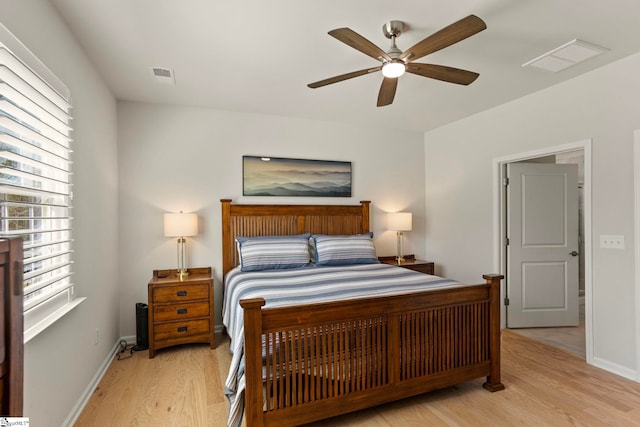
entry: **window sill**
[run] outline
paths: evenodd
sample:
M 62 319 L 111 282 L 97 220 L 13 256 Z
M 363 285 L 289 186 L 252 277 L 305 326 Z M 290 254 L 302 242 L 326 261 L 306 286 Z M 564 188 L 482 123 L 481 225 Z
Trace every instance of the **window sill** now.
M 32 339 L 76 307 L 86 299 L 86 297 L 80 297 L 70 301 L 30 327 L 24 331 L 24 335 L 23 340 L 24 344 L 28 343 Z

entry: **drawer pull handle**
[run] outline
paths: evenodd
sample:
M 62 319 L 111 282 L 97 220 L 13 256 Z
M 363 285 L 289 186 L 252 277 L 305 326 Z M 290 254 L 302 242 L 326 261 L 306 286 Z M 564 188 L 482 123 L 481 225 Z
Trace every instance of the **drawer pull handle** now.
M 180 290 L 182 291 L 177 291 L 176 295 L 179 296 L 187 296 L 187 291 L 185 290 Z
M 187 314 L 187 310 L 186 308 L 182 308 L 177 310 L 177 314 Z
M 177 328 L 177 332 L 187 332 L 188 328 L 187 326 L 182 326 Z

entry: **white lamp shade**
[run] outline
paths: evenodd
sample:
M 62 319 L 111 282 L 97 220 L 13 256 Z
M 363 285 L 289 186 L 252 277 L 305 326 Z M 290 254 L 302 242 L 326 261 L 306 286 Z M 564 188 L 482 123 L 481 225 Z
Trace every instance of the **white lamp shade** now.
M 164 213 L 164 235 L 168 237 L 179 237 L 196 236 L 198 233 L 197 214 L 193 213 Z
M 408 212 L 396 212 L 394 213 L 388 213 L 388 224 L 387 228 L 390 230 L 401 231 L 412 231 L 412 213 Z

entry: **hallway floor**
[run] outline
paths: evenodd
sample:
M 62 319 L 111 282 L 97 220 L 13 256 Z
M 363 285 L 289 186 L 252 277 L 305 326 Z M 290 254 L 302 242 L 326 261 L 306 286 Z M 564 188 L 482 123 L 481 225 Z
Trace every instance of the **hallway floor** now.
M 538 328 L 509 329 L 513 332 L 552 346 L 568 351 L 583 358 L 586 358 L 585 343 L 585 324 L 582 320 L 579 326 L 575 327 Z
M 579 308 L 580 324 L 576 327 L 535 328 L 531 328 L 509 329 L 513 332 L 541 342 L 570 352 L 586 359 L 585 326 L 585 320 L 584 297 L 581 296 Z

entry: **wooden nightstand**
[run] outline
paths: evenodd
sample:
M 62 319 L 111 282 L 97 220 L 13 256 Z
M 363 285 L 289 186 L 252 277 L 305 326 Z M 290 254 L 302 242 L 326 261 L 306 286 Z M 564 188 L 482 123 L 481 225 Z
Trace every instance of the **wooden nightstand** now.
M 434 273 L 434 262 L 421 260 L 417 260 L 414 255 L 407 255 L 403 257 L 405 260 L 402 264 L 398 264 L 395 256 L 387 256 L 379 257 L 380 262 L 391 265 L 399 266 L 423 273 L 433 275 Z
M 211 267 L 187 269 L 191 273 L 181 281 L 176 270 L 154 270 L 152 278 L 148 284 L 148 316 L 149 358 L 153 358 L 157 349 L 180 344 L 191 343 L 209 343 L 212 350 L 215 346 L 214 337 L 214 297 L 212 272 Z

